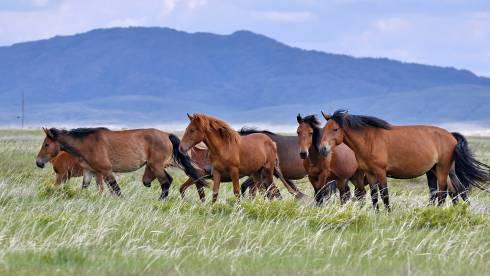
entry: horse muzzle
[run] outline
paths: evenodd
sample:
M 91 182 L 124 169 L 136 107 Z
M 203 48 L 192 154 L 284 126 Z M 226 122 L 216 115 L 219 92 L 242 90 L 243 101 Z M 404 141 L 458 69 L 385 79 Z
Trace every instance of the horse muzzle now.
M 330 146 L 328 145 L 326 145 L 320 148 L 320 154 L 325 157 L 327 156 L 330 151 Z
M 306 152 L 300 152 L 299 154 L 301 159 L 303 159 L 303 160 L 308 158 L 308 153 Z
M 42 160 L 36 160 L 36 166 L 40 168 L 44 168 L 45 164 L 46 163 Z
M 180 143 L 179 145 L 179 149 L 180 153 L 181 153 L 185 155 L 186 155 L 189 149 L 189 147 Z

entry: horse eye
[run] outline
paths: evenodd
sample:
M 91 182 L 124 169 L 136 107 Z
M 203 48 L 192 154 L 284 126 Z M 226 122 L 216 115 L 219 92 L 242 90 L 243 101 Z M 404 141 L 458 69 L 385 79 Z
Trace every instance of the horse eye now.
M 338 128 L 336 128 L 332 130 L 336 132 L 337 130 L 338 132 Z
M 50 145 L 47 144 L 45 144 L 44 147 L 46 148 Z

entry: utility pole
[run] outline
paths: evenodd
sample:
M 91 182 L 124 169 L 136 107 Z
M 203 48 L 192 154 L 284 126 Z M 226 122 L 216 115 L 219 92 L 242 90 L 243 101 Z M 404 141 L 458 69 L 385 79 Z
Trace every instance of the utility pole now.
M 22 90 L 21 108 L 21 127 L 23 130 L 24 126 L 25 111 L 24 104 L 25 106 L 24 90 Z

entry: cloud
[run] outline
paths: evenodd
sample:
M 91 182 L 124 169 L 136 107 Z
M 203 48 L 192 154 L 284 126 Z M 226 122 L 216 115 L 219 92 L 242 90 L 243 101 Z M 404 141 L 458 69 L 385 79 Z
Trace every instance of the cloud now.
M 406 20 L 401 18 L 397 18 L 395 17 L 393 18 L 388 18 L 380 19 L 376 20 L 373 24 L 376 30 L 381 32 L 388 33 L 398 32 L 406 30 L 410 27 L 410 23 Z
M 258 13 L 259 17 L 267 20 L 281 22 L 302 22 L 306 21 L 311 18 L 312 18 L 312 13 L 307 11 L 296 11 L 292 12 L 288 11 L 267 11 L 265 12 L 260 12 Z

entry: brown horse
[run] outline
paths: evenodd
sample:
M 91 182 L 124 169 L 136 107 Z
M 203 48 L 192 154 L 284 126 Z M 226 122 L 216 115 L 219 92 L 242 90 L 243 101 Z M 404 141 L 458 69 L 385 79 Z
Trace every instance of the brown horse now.
M 173 179 L 165 170 L 166 166 L 174 159 L 178 164 L 182 166 L 187 175 L 197 179 L 198 175 L 187 156 L 181 154 L 178 149 L 180 142 L 177 136 L 154 129 L 139 129 L 119 131 L 114 131 L 104 128 L 81 128 L 68 131 L 53 128 L 49 129 L 43 129 L 46 135 L 36 160 L 37 167 L 43 168 L 46 162 L 63 150 L 80 159 L 82 168 L 101 175 L 113 192 L 117 195 L 122 194 L 114 176 L 113 172 L 132 172 L 146 165 L 153 175 L 159 180 L 162 191 L 160 199 L 168 197 L 169 188 Z M 144 182 L 145 187 L 152 184 Z M 85 182 L 83 186 L 89 186 Z
M 70 178 L 84 176 L 84 178 L 92 177 L 92 173 L 82 168 L 78 159 L 75 157 L 64 151 L 60 151 L 56 156 L 49 160 L 50 163 L 52 163 L 53 169 L 56 174 L 55 185 L 59 185 L 69 180 Z M 97 174 L 96 182 L 98 191 L 101 192 L 104 190 L 101 176 Z M 89 182 L 90 184 L 90 180 L 85 180 L 84 183 Z
M 343 110 L 338 110 L 332 115 L 322 113 L 327 121 L 324 130 L 320 147 L 321 153 L 325 155 L 331 150 L 342 143 L 348 145 L 354 152 L 361 168 L 367 175 L 370 185 L 378 184 L 380 191 L 381 197 L 387 210 L 390 210 L 388 189 L 386 177 L 406 179 L 417 177 L 424 174 L 433 175 L 437 178 L 439 205 L 443 204 L 447 196 L 447 180 L 449 176 L 454 186 L 456 193 L 461 195 L 462 199 L 467 200 L 467 193 L 471 186 L 482 188 L 481 184 L 490 181 L 490 167 L 476 160 L 473 156 L 464 137 L 457 133 L 451 133 L 439 127 L 418 125 L 410 126 L 394 126 L 376 117 L 356 115 L 351 115 Z M 377 207 L 377 190 L 375 196 L 372 191 L 373 206 Z
M 198 174 L 203 178 L 207 179 L 212 178 L 212 167 L 211 162 L 208 156 L 209 150 L 205 148 L 194 146 L 189 150 L 191 159 L 193 163 L 197 168 Z M 205 200 L 205 193 L 203 187 L 198 184 L 194 179 L 189 178 L 181 185 L 179 190 L 182 198 L 185 196 L 185 192 L 190 186 L 195 184 L 200 199 L 203 203 Z M 257 187 L 262 191 L 264 191 L 268 194 L 265 195 L 270 198 L 281 198 L 280 192 L 274 184 L 273 182 L 269 188 L 261 186 Z M 225 176 L 221 176 L 221 182 L 230 182 L 231 178 Z M 242 185 L 248 183 L 253 184 L 253 180 L 250 176 Z
M 358 165 L 353 151 L 344 144 L 341 144 L 331 150 L 326 157 L 322 156 L 319 151 L 319 146 L 322 134 L 321 125 L 316 116 L 312 115 L 303 117 L 298 113 L 297 120 L 299 125 L 297 129 L 297 143 L 299 147 L 299 155 L 303 160 L 304 169 L 308 172 L 308 177 L 315 191 L 315 199 L 318 205 L 322 204 L 325 198 L 327 198 L 333 193 L 336 186 L 340 194 L 341 204 L 345 203 L 350 197 L 350 191 L 347 182 L 350 178 L 356 187 L 356 198 L 362 200 L 365 194 L 364 183 L 364 174 L 358 169 Z M 335 185 L 327 185 L 332 182 Z
M 298 155 L 299 150 L 296 137 L 281 135 L 265 130 L 259 130 L 252 128 L 243 128 L 238 131 L 241 136 L 257 133 L 261 133 L 267 135 L 276 143 L 279 160 L 279 166 L 282 173 L 288 184 L 296 190 L 298 190 L 296 186 L 292 180 L 298 180 L 303 179 L 306 175 L 306 171 L 303 165 L 303 160 Z M 242 195 L 244 194 L 247 188 L 253 184 L 251 177 L 242 183 L 241 190 Z
M 222 177 L 229 177 L 233 183 L 233 190 L 236 197 L 240 200 L 240 193 L 239 178 L 243 176 L 252 176 L 255 184 L 253 188 L 263 186 L 270 187 L 273 180 L 274 171 L 276 171 L 290 193 L 296 196 L 301 196 L 302 194 L 290 186 L 283 178 L 278 165 L 278 161 L 276 145 L 268 136 L 259 133 L 241 136 L 225 122 L 219 119 L 203 114 L 197 114 L 191 115 L 187 114 L 191 122 L 186 129 L 179 148 L 182 153 L 186 152 L 195 145 L 203 141 L 209 149 L 209 156 L 212 166 L 213 190 L 212 203 L 216 202 Z

